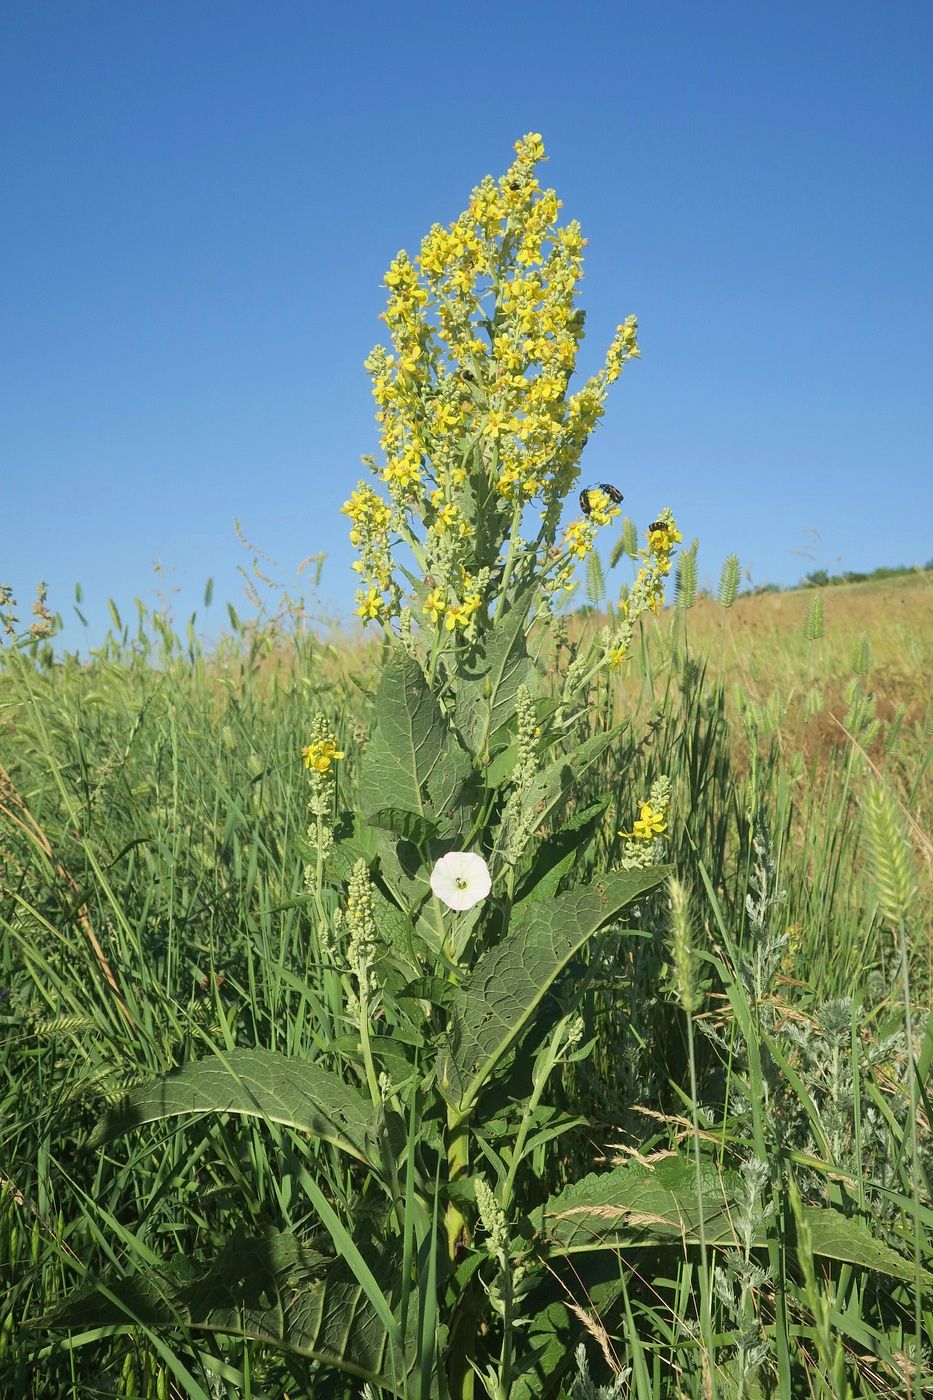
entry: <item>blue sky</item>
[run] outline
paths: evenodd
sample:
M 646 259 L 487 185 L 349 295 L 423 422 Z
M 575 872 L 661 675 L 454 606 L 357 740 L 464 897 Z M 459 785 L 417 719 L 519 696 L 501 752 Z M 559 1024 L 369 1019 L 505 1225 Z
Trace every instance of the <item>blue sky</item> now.
M 381 333 L 382 273 L 400 246 L 414 249 L 431 222 L 453 219 L 482 174 L 506 169 L 515 137 L 540 129 L 551 157 L 545 173 L 588 238 L 586 370 L 594 366 L 618 319 L 638 314 L 643 360 L 628 370 L 587 450 L 585 478 L 618 482 L 640 527 L 670 503 L 688 539 L 700 537 L 700 578 L 716 578 L 724 555 L 734 549 L 757 581 L 793 582 L 809 569 L 923 563 L 933 555 L 933 271 L 933 7 L 926 3 L 707 3 L 469 6 L 277 3 L 6 2 L 0 14 L 0 140 L 4 191 L 0 373 L 0 573 L 25 603 L 42 577 L 74 643 L 83 639 L 71 610 L 75 581 L 82 582 L 93 640 L 105 627 L 106 599 L 156 601 L 158 557 L 180 619 L 199 607 L 206 577 L 214 576 L 217 626 L 224 598 L 243 603 L 234 517 L 292 587 L 300 560 L 326 550 L 321 596 L 335 611 L 350 609 L 354 583 L 341 504 L 377 443 L 363 359 Z

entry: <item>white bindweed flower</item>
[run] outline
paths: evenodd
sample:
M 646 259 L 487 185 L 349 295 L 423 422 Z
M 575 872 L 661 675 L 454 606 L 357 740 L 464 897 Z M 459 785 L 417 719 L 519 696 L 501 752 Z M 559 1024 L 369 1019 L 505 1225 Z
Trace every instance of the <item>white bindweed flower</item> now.
M 451 909 L 462 911 L 469 909 L 487 897 L 491 888 L 491 879 L 487 865 L 481 856 L 467 852 L 451 851 L 436 862 L 431 874 L 430 883 L 433 893 Z

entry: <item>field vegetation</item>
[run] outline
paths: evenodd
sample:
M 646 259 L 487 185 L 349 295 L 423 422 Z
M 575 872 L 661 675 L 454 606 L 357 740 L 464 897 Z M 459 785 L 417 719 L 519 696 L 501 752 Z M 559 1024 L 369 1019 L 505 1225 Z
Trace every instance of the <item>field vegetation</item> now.
M 540 138 L 526 137 L 503 180 L 483 182 L 451 231 L 432 229 L 418 265 L 397 258 L 386 279 L 395 356 L 370 359 L 385 456 L 347 503 L 362 568 L 358 639 L 294 621 L 249 626 L 232 613 L 231 635 L 211 648 L 145 609 L 84 659 L 54 651 L 47 617 L 11 637 L 0 668 L 0 887 L 3 1134 L 0 1162 L 0 1393 L 14 1397 L 370 1397 L 608 1400 L 612 1397 L 922 1397 L 933 1388 L 933 1230 L 930 1072 L 933 1061 L 930 802 L 932 575 L 746 597 L 732 558 L 713 596 L 699 596 L 696 559 L 666 508 L 638 529 L 598 485 L 568 526 L 561 515 L 609 385 L 638 350 L 633 321 L 623 322 L 600 374 L 570 395 L 580 239 L 536 181 Z M 529 284 L 556 330 L 528 350 Z M 454 876 L 443 860 L 454 850 L 469 859 Z

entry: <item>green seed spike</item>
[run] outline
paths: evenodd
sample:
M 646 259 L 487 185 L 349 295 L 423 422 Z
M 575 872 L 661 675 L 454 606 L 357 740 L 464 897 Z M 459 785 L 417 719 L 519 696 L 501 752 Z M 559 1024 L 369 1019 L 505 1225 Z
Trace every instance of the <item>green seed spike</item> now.
M 814 642 L 822 638 L 824 634 L 824 611 L 822 593 L 816 592 L 810 602 L 804 628 L 804 633 L 807 641 Z
M 625 517 L 619 537 L 613 547 L 610 556 L 610 568 L 614 568 L 624 554 L 633 559 L 637 557 L 638 551 L 638 533 L 634 520 L 630 517 Z
M 857 641 L 853 655 L 852 666 L 853 671 L 862 681 L 866 680 L 871 664 L 871 652 L 869 639 L 867 633 L 862 632 Z
M 740 562 L 737 555 L 729 554 L 723 564 L 719 588 L 718 599 L 720 606 L 727 609 L 732 607 L 736 599 L 740 580 Z
M 907 922 L 917 894 L 917 882 L 911 853 L 894 800 L 888 790 L 879 783 L 873 782 L 867 789 L 862 802 L 863 827 L 867 846 L 868 863 L 880 911 L 885 921 L 894 926 Z
M 689 901 L 686 889 L 680 882 L 672 879 L 669 885 L 671 906 L 669 939 L 672 959 L 674 984 L 683 1009 L 688 1016 L 693 1014 L 697 1005 L 695 978 L 695 961 L 692 942 Z
M 678 557 L 675 591 L 675 600 L 678 607 L 684 609 L 692 608 L 696 602 L 697 586 L 697 567 L 696 560 L 698 543 L 696 539 L 691 546 Z
M 815 686 L 811 686 L 807 693 L 805 701 L 805 717 L 809 720 L 820 714 L 823 708 L 823 695 L 819 688 Z
M 604 600 L 606 595 L 605 579 L 602 564 L 598 553 L 594 548 L 590 553 L 587 561 L 586 592 L 588 600 L 594 607 L 598 607 Z

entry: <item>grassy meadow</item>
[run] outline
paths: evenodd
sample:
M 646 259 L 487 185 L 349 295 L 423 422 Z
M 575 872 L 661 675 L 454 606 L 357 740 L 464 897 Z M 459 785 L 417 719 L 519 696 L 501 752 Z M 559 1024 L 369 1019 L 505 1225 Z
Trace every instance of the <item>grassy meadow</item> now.
M 43 593 L 27 630 L 17 632 L 9 589 L 0 586 L 0 624 L 11 638 L 0 667 L 0 889 L 3 1130 L 0 1158 L 0 1392 L 5 1397 L 300 1400 L 741 1400 L 923 1396 L 933 1393 L 933 1223 L 929 1085 L 933 1046 L 930 909 L 931 574 L 780 596 L 739 597 L 739 560 L 726 560 L 716 598 L 699 596 L 696 559 L 667 505 L 641 530 L 623 516 L 616 484 L 581 486 L 582 455 L 625 368 L 639 358 L 637 318 L 620 320 L 594 373 L 575 376 L 586 317 L 578 302 L 586 241 L 543 174 L 544 142 L 527 132 L 503 176 L 484 176 L 456 221 L 431 225 L 414 258 L 399 251 L 384 276 L 386 342 L 368 356 L 380 450 L 346 500 L 361 636 L 321 635 L 292 600 L 211 647 L 143 609 L 87 659 L 54 653 Z M 599 532 L 621 524 L 606 574 Z
M 539 1367 L 488 1383 L 487 1393 L 578 1397 L 900 1396 L 933 1394 L 933 1221 L 929 1089 L 933 1056 L 929 764 L 933 734 L 933 577 L 928 573 L 822 591 L 806 590 L 738 597 L 731 608 L 692 594 L 638 625 L 628 669 L 590 681 L 566 752 L 621 718 L 627 725 L 581 775 L 564 812 L 595 815 L 575 879 L 618 868 L 639 805 L 666 775 L 671 801 L 651 858 L 673 866 L 684 903 L 646 895 L 628 922 L 639 936 L 589 944 L 574 982 L 557 979 L 555 999 L 576 1012 L 578 1045 L 551 1074 L 528 1180 L 512 1194 L 520 1220 L 572 1183 L 631 1164 L 650 1176 L 678 1150 L 736 1182 L 730 1243 L 703 1224 L 575 1255 L 534 1282 L 553 1325 Z M 353 1161 L 292 1125 L 221 1113 L 152 1121 L 119 1138 L 94 1138 L 104 1115 L 154 1077 L 203 1057 L 262 1047 L 349 1075 L 341 983 L 308 885 L 309 782 L 301 754 L 318 715 L 347 755 L 336 767 L 335 810 L 353 809 L 384 655 L 378 643 L 274 627 L 240 630 L 209 651 L 151 615 L 114 631 L 90 658 L 52 656 L 45 644 L 5 651 L 0 668 L 0 881 L 3 1128 L 0 1164 L 0 1393 L 5 1397 L 312 1397 L 439 1393 L 431 1380 L 384 1391 L 365 1369 L 334 1371 L 314 1348 L 277 1347 L 270 1323 L 254 1337 L 235 1315 L 200 1326 L 174 1293 L 175 1327 L 154 1306 L 150 1271 L 165 1266 L 190 1283 L 207 1257 L 283 1230 L 325 1255 L 341 1237 L 320 1224 L 327 1207 L 345 1224 L 375 1208 Z M 543 693 L 555 691 L 594 622 L 577 612 L 542 640 Z M 832 1206 L 845 1226 L 842 1248 L 815 1239 L 815 1207 Z M 494 1294 L 499 1267 L 477 1233 L 472 1256 Z M 489 1131 L 512 1110 L 494 1094 L 481 1108 Z M 406 1127 L 429 1153 L 435 1124 Z M 514 1272 L 501 1317 L 522 1303 Z M 478 1367 L 456 1393 L 484 1394 Z M 377 1237 L 363 1256 L 380 1278 Z

